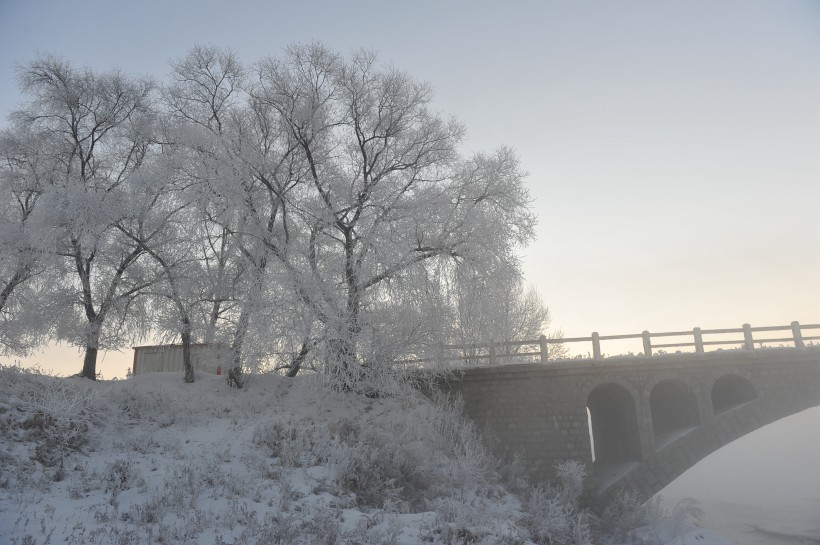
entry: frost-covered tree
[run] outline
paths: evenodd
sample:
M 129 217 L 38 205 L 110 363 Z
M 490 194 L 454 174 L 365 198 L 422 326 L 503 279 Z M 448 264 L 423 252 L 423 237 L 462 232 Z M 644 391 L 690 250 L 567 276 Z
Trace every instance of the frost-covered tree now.
M 241 386 L 241 368 L 251 362 L 273 356 L 295 375 L 316 343 L 311 333 L 311 318 L 305 315 L 304 304 L 295 294 L 294 283 L 272 256 L 268 236 L 282 226 L 288 237 L 288 220 L 279 217 L 289 212 L 284 202 L 286 194 L 294 187 L 294 171 L 306 168 L 297 164 L 305 160 L 293 153 L 295 146 L 278 124 L 271 126 L 265 112 L 246 93 L 245 71 L 233 53 L 212 47 L 196 46 L 184 57 L 172 63 L 171 82 L 163 92 L 174 126 L 177 158 L 186 166 L 182 169 L 198 198 L 199 221 L 209 242 L 202 249 L 207 271 L 218 274 L 212 276 L 214 292 L 205 337 L 206 343 L 217 339 L 231 346 L 233 382 Z
M 367 370 L 384 363 L 372 359 L 377 354 L 379 317 L 387 311 L 404 309 L 399 297 L 384 297 L 388 284 L 396 294 L 427 282 L 429 269 L 440 260 L 456 261 L 487 255 L 512 255 L 511 249 L 531 241 L 535 222 L 518 160 L 509 148 L 465 158 L 457 152 L 464 132 L 460 124 L 431 111 L 432 88 L 401 71 L 380 65 L 372 52 L 362 51 L 346 58 L 316 43 L 290 47 L 282 59 L 269 58 L 257 64 L 249 91 L 259 134 L 274 134 L 274 154 L 259 163 L 266 170 L 254 172 L 259 189 L 267 194 L 265 214 L 251 213 L 258 235 L 288 277 L 299 297 L 323 328 L 325 370 L 339 387 L 354 387 Z M 375 338 L 362 335 L 368 330 L 377 333 Z
M 250 324 L 262 300 L 267 253 L 259 240 L 247 238 L 246 210 L 255 208 L 254 195 L 246 195 L 244 189 L 251 177 L 239 157 L 247 140 L 244 136 L 247 125 L 240 99 L 240 88 L 244 75 L 244 68 L 233 53 L 210 46 L 195 46 L 182 58 L 172 62 L 171 82 L 163 89 L 164 100 L 169 110 L 174 152 L 181 177 L 189 183 L 199 214 L 197 224 L 205 238 L 201 256 L 206 270 L 215 274 L 211 279 L 212 291 L 205 340 L 210 343 L 218 338 L 230 345 L 233 365 L 229 373 L 232 383 L 242 386 L 241 373 L 245 341 Z
M 513 249 L 532 238 L 534 221 L 518 160 L 509 148 L 464 159 L 457 150 L 464 132 L 459 123 L 431 111 L 432 88 L 403 72 L 379 65 L 374 53 L 362 51 L 346 58 L 319 44 L 293 46 L 280 58 L 267 58 L 246 71 L 232 53 L 199 45 L 173 64 L 171 83 L 163 92 L 172 117 L 177 121 L 178 143 L 186 150 L 189 175 L 198 189 L 206 221 L 221 228 L 226 241 L 239 250 L 242 278 L 230 318 L 234 366 L 239 368 L 250 325 L 275 303 L 302 331 L 270 331 L 269 337 L 292 348 L 291 372 L 296 372 L 309 353 L 321 346 L 324 369 L 339 384 L 348 388 L 361 379 L 363 370 L 419 342 L 419 335 L 401 334 L 399 324 L 421 323 L 406 318 L 427 314 L 418 305 L 430 299 L 416 297 L 430 281 L 430 270 L 445 261 L 453 263 L 486 255 L 514 255 Z
M 479 349 L 491 343 L 501 343 L 496 349 L 498 354 L 515 354 L 521 351 L 513 342 L 537 340 L 542 334 L 552 341 L 559 341 L 564 334 L 559 330 L 550 329 L 551 317 L 549 309 L 534 287 L 525 288 L 516 262 L 508 258 L 498 261 L 487 259 L 465 264 L 454 271 L 449 293 L 449 298 L 455 306 L 454 337 L 455 343 L 464 347 L 463 354 L 467 358 L 475 357 Z M 567 355 L 566 346 L 558 342 L 548 342 L 548 358 L 559 359 Z
M 232 52 L 199 45 L 173 63 L 169 80 L 155 101 L 151 81 L 132 79 L 116 71 L 98 73 L 46 56 L 20 69 L 21 86 L 29 102 L 11 117 L 15 127 L 26 126 L 49 144 L 42 149 L 54 175 L 38 199 L 46 210 L 53 251 L 67 271 L 56 302 L 65 308 L 55 334 L 86 348 L 83 374 L 93 379 L 98 348 L 118 346 L 128 335 L 175 330 L 187 345 L 196 340 L 230 345 L 234 379 L 248 363 L 269 359 L 292 375 L 307 367 L 323 372 L 338 388 L 353 388 L 375 376 L 390 374 L 393 360 L 428 351 L 454 338 L 452 323 L 470 324 L 453 283 L 505 296 L 510 305 L 492 319 L 504 321 L 504 339 L 541 330 L 547 317 L 537 297 L 521 293 L 518 250 L 533 239 L 535 220 L 518 158 L 508 147 L 464 157 L 460 151 L 465 128 L 433 110 L 431 86 L 379 61 L 374 53 L 362 50 L 346 57 L 318 43 L 291 46 L 282 54 L 245 67 Z M 512 320 L 522 310 L 525 321 Z M 16 162 L 4 172 L 21 168 Z
M 152 281 L 142 266 L 143 246 L 123 236 L 122 229 L 132 229 L 131 235 L 139 239 L 150 238 L 152 233 L 145 231 L 142 219 L 145 211 L 137 209 L 129 181 L 144 164 L 151 151 L 152 83 L 146 80 L 134 80 L 117 71 L 97 73 L 89 69 L 79 69 L 53 56 L 44 56 L 21 68 L 19 74 L 21 89 L 28 100 L 23 108 L 12 113 L 11 121 L 19 126 L 26 126 L 47 140 L 49 161 L 55 166 L 55 177 L 40 198 L 40 206 L 49 211 L 49 219 L 55 232 L 55 252 L 74 273 L 65 279 L 62 320 L 57 332 L 61 338 L 85 348 L 82 376 L 95 379 L 98 348 L 116 347 L 137 329 L 138 322 L 128 322 L 136 307 L 137 298 Z
M 194 318 L 196 307 L 203 304 L 206 296 L 204 284 L 205 275 L 198 254 L 196 231 L 190 228 L 197 225 L 192 197 L 187 190 L 186 179 L 177 175 L 173 154 L 167 153 L 142 168 L 138 176 L 131 180 L 133 208 L 142 212 L 138 217 L 125 217 L 117 223 L 117 228 L 128 243 L 138 245 L 145 254 L 145 268 L 151 271 L 145 277 L 157 279 L 144 293 L 151 298 L 152 332 L 162 338 L 178 334 L 182 345 L 184 381 L 192 384 L 194 377 L 191 355 L 191 346 L 194 334 Z
M 46 152 L 48 141 L 25 126 L 17 125 L 0 132 L 0 353 L 23 355 L 48 329 L 48 320 L 44 310 L 48 305 L 49 283 L 45 278 L 54 262 L 50 260 L 52 235 L 48 223 L 44 221 L 42 207 L 37 207 L 43 192 L 52 182 L 55 166 Z

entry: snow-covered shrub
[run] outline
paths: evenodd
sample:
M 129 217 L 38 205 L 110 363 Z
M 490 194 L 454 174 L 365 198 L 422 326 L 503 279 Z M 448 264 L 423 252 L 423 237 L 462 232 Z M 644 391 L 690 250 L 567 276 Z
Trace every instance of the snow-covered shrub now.
M 540 545 L 592 545 L 592 515 L 586 511 L 579 508 L 579 502 L 583 488 L 583 480 L 585 476 L 585 467 L 577 462 L 571 461 L 556 465 L 557 484 L 550 486 L 537 486 L 532 488 L 525 503 L 525 514 L 522 518 L 522 523 L 530 533 L 531 539 Z
M 255 519 L 250 526 L 243 529 L 235 539 L 223 539 L 222 534 L 217 534 L 215 545 L 227 545 L 237 543 L 264 544 L 271 544 L 280 545 L 305 543 L 300 521 L 291 515 L 282 515 L 274 513 L 262 520 Z
M 431 437 L 438 443 L 438 447 L 449 456 L 451 465 L 450 475 L 459 483 L 462 492 L 467 488 L 485 482 L 497 466 L 497 462 L 485 447 L 481 437 L 473 423 L 465 417 L 463 397 L 457 396 L 437 395 L 434 399 L 434 405 L 422 407 L 429 411 L 429 417 L 435 432 Z
M 311 536 L 310 543 L 318 545 L 337 545 L 341 540 L 342 529 L 340 521 L 341 513 L 337 510 L 325 507 L 319 507 L 308 513 L 302 532 Z
M 212 513 L 207 513 L 199 509 L 191 509 L 184 512 L 180 515 L 157 525 L 157 530 L 155 540 L 156 543 L 180 545 L 199 545 L 201 542 L 201 532 L 212 526 Z
M 533 545 L 526 530 L 519 523 L 520 513 L 520 504 L 509 496 L 498 498 L 483 498 L 474 496 L 468 499 L 453 497 L 439 498 L 430 503 L 430 507 L 435 513 L 435 517 L 429 527 L 422 528 L 422 542 L 441 543 L 451 545 Z
M 448 545 L 482 543 L 484 538 L 489 535 L 488 526 L 491 518 L 484 506 L 471 504 L 456 498 L 438 498 L 430 503 L 435 512 L 435 518 L 431 527 L 426 533 L 426 540 L 439 542 Z M 497 540 L 497 535 L 492 536 Z
M 121 491 L 129 489 L 133 485 L 137 475 L 134 469 L 134 463 L 127 460 L 119 459 L 109 463 L 104 471 L 105 491 L 115 494 Z
M 532 539 L 538 544 L 549 544 L 568 543 L 572 524 L 571 520 L 574 514 L 571 508 L 562 502 L 559 494 L 554 489 L 539 487 L 533 488 L 525 504 L 526 514 L 522 521 L 529 531 Z
M 120 439 L 116 439 L 114 443 L 114 447 L 124 453 L 138 454 L 145 455 L 154 451 L 160 447 L 156 437 L 151 434 L 144 433 L 128 434 Z
M 521 454 L 516 451 L 507 462 L 500 464 L 498 470 L 501 481 L 507 489 L 514 494 L 523 496 L 529 491 L 530 485 L 528 478 L 527 471 L 521 460 Z
M 96 473 L 88 471 L 87 464 L 77 464 L 69 477 L 67 487 L 67 493 L 69 498 L 73 500 L 77 500 L 87 496 L 93 490 L 100 488 L 100 481 L 99 477 Z
M 663 512 L 659 509 L 655 509 L 655 516 L 651 518 L 648 525 L 632 533 L 637 537 L 643 538 L 648 545 L 662 544 L 672 542 L 692 529 L 694 523 L 702 519 L 705 514 L 697 501 L 690 498 L 685 498 L 676 503 L 670 512 Z
M 130 510 L 123 514 L 123 520 L 127 522 L 131 522 L 139 526 L 144 527 L 161 522 L 167 511 L 168 505 L 162 495 L 152 495 L 145 501 L 132 504 Z
M 688 523 L 701 520 L 705 514 L 698 501 L 691 498 L 684 498 L 674 506 L 669 518 L 673 521 L 676 532 Z
M 587 477 L 585 465 L 579 461 L 571 460 L 558 464 L 555 468 L 555 473 L 558 480 L 558 490 L 563 502 L 571 507 L 575 511 L 579 511 L 580 499 L 583 492 L 584 480 Z
M 585 468 L 580 462 L 569 461 L 555 466 L 556 483 L 549 486 L 538 486 L 531 488 L 524 505 L 524 513 L 520 522 L 529 531 L 531 540 L 540 545 L 645 545 L 659 545 L 670 542 L 691 527 L 691 522 L 702 517 L 703 513 L 695 500 L 684 500 L 675 506 L 671 513 L 662 513 L 658 497 L 645 503 L 636 495 L 627 491 L 622 492 L 597 516 L 587 509 L 581 507 L 580 500 L 584 490 Z
M 349 443 L 356 440 L 358 438 L 361 428 L 359 423 L 355 420 L 349 417 L 344 416 L 330 423 L 329 430 L 335 441 Z
M 345 536 L 349 545 L 397 545 L 399 537 L 401 533 L 401 524 L 397 516 L 391 515 L 385 523 L 383 515 L 374 517 L 364 516 L 360 518 L 355 528 Z
M 187 461 L 183 463 L 176 463 L 167 467 L 164 480 L 164 492 L 169 504 L 180 507 L 180 514 L 185 513 L 185 506 L 192 508 L 196 506 L 197 500 L 204 487 L 209 481 L 213 482 L 213 470 L 200 463 L 194 463 Z
M 173 424 L 180 415 L 185 415 L 189 413 L 175 406 L 170 395 L 163 395 L 163 392 L 138 387 L 136 383 L 131 383 L 112 391 L 112 402 L 116 403 L 120 410 L 134 420 L 156 422 L 162 427 L 167 427 Z
M 463 403 L 459 400 L 442 397 L 434 403 L 416 398 L 405 401 L 406 409 L 398 418 L 377 421 L 363 429 L 344 420 L 330 426 L 336 445 L 331 454 L 330 461 L 336 472 L 337 481 L 344 490 L 354 493 L 359 505 L 381 508 L 387 502 L 400 502 L 414 508 L 423 508 L 426 502 L 442 495 L 449 495 L 456 491 L 463 498 L 467 491 L 488 488 L 496 463 L 483 445 L 476 429 L 462 414 Z
M 348 416 L 320 424 L 311 419 L 291 420 L 274 420 L 258 426 L 253 433 L 253 443 L 264 448 L 279 465 L 290 468 L 312 467 L 328 462 L 335 470 L 335 481 L 345 492 L 354 494 L 358 505 L 382 508 L 387 502 L 422 508 L 427 500 L 457 490 L 462 497 L 467 490 L 486 487 L 496 464 L 484 447 L 477 431 L 462 413 L 463 405 L 460 400 L 441 397 L 434 405 L 424 398 L 406 397 L 389 403 L 402 403 L 406 410 L 385 419 L 374 420 L 366 427 Z
M 90 429 L 98 415 L 97 400 L 94 390 L 87 385 L 71 379 L 42 375 L 36 370 L 23 369 L 18 366 L 0 366 L 0 400 L 0 428 L 6 437 L 14 437 L 20 447 L 32 449 L 31 457 L 46 468 L 58 466 L 53 476 L 54 480 L 63 480 L 63 459 L 71 453 L 80 450 L 89 443 Z
M 306 420 L 295 422 L 290 420 L 285 422 L 275 421 L 256 428 L 253 438 L 254 444 L 266 446 L 271 456 L 278 459 L 280 465 L 292 468 L 315 466 L 327 460 L 326 441 L 324 441 L 327 430 L 317 426 L 312 420 Z
M 282 512 L 289 512 L 293 503 L 301 499 L 302 495 L 292 484 L 290 480 L 286 479 L 283 479 L 280 485 L 279 492 L 279 510 Z
M 395 436 L 382 429 L 372 428 L 363 432 L 356 441 L 339 445 L 332 453 L 331 462 L 337 473 L 337 481 L 345 491 L 355 494 L 357 503 L 361 506 L 368 506 L 380 508 L 388 501 L 403 501 L 415 506 L 420 505 L 423 498 L 423 491 L 430 482 L 425 480 L 421 461 L 414 451 L 406 448 L 397 441 Z
M 598 542 L 604 545 L 661 545 L 669 543 L 690 542 L 687 534 L 697 527 L 695 523 L 703 517 L 704 513 L 697 501 L 687 498 L 678 502 L 669 513 L 660 508 L 660 498 L 656 497 L 648 502 L 642 503 L 634 496 L 626 494 L 619 496 L 601 517 Z M 703 536 L 695 536 L 694 540 L 701 540 Z M 623 515 L 623 520 L 618 520 L 618 515 Z
M 653 523 L 661 518 L 659 511 L 659 503 L 658 499 L 643 502 L 638 495 L 628 490 L 622 490 L 605 508 L 599 518 L 597 525 L 599 537 L 602 544 L 619 544 L 635 541 L 634 536 L 635 529 L 643 527 L 651 527 Z

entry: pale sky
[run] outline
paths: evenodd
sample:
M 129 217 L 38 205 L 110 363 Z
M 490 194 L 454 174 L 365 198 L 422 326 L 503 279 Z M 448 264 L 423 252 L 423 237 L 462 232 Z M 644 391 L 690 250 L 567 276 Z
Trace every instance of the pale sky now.
M 820 322 L 820 2 L 809 0 L 689 0 L 685 2 L 545 0 L 529 2 L 431 1 L 233 1 L 193 0 L 122 2 L 114 0 L 0 0 L 0 127 L 19 100 L 13 68 L 42 52 L 54 52 L 77 64 L 103 70 L 114 66 L 134 74 L 165 78 L 168 60 L 182 56 L 194 42 L 232 47 L 246 63 L 280 51 L 289 43 L 319 40 L 344 53 L 360 46 L 379 50 L 382 59 L 434 85 L 438 110 L 458 117 L 469 129 L 465 152 L 509 145 L 518 150 L 540 218 L 538 241 L 525 251 L 525 275 L 549 304 L 555 323 L 568 336 L 707 328 Z M 110 355 L 99 366 L 105 376 L 121 375 L 130 359 L 130 349 L 121 356 Z M 46 358 L 43 367 L 78 372 L 82 359 L 72 351 L 61 362 Z

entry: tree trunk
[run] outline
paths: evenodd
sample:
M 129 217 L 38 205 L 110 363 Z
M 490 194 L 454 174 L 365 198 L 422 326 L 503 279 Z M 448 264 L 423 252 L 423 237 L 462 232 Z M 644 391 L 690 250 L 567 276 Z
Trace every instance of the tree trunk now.
M 309 341 L 305 340 L 303 342 L 299 352 L 295 359 L 291 363 L 290 368 L 286 374 L 286 376 L 292 378 L 297 376 L 301 366 L 311 349 Z
M 184 383 L 194 383 L 194 372 L 191 360 L 191 325 L 189 319 L 186 314 L 183 318 L 183 326 L 181 334 L 183 356 L 184 372 Z
M 204 342 L 207 344 L 211 344 L 214 340 L 216 328 L 221 310 L 221 301 L 218 300 L 213 302 L 209 316 L 208 324 L 207 324 L 204 335 Z
M 87 346 L 85 351 L 83 367 L 81 373 L 80 373 L 82 377 L 92 380 L 96 380 L 96 363 L 98 348 Z
M 31 273 L 31 269 L 32 268 L 20 265 L 12 278 L 7 282 L 2 291 L 0 291 L 0 311 L 2 311 L 15 288 L 29 278 Z
M 358 386 L 364 377 L 357 356 L 356 340 L 359 333 L 359 317 L 361 305 L 361 290 L 359 284 L 359 267 L 354 255 L 354 248 L 355 244 L 352 228 L 348 228 L 343 231 L 345 238 L 344 248 L 345 252 L 345 266 L 344 277 L 347 293 L 347 298 L 345 312 L 341 319 L 336 333 L 338 337 L 329 341 L 330 357 L 329 363 L 336 382 L 336 386 L 344 390 L 350 390 Z
M 242 349 L 250 318 L 250 313 L 245 305 L 242 310 L 237 324 L 231 348 L 233 366 L 228 372 L 228 384 L 238 388 L 242 388 L 244 384 L 244 379 L 242 369 Z
M 348 335 L 344 335 L 340 338 L 332 339 L 327 342 L 328 348 L 328 363 L 330 374 L 333 378 L 334 382 L 333 386 L 340 391 L 349 391 L 358 386 L 363 377 L 362 370 L 357 360 L 356 354 L 355 341 L 349 328 L 345 328 Z
M 96 380 L 96 365 L 101 327 L 101 323 L 96 322 L 92 322 L 90 326 L 90 330 L 87 336 L 86 343 L 86 348 L 82 370 L 80 375 L 91 380 Z

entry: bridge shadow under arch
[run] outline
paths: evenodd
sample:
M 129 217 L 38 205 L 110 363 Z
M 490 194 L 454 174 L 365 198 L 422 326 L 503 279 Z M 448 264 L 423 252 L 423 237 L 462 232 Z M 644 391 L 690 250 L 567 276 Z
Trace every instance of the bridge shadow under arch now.
M 757 392 L 751 382 L 741 376 L 735 375 L 724 375 L 716 380 L 711 389 L 711 397 L 714 414 L 718 415 L 756 399 L 758 396 Z
M 665 379 L 656 384 L 651 390 L 649 402 L 655 445 L 659 446 L 664 445 L 679 435 L 687 432 L 699 426 L 701 422 L 697 398 L 691 388 L 682 381 L 677 379 Z
M 624 387 L 615 383 L 607 383 L 597 387 L 588 395 L 587 406 L 590 420 L 594 463 L 599 466 L 641 461 L 641 449 L 636 406 L 632 394 Z

